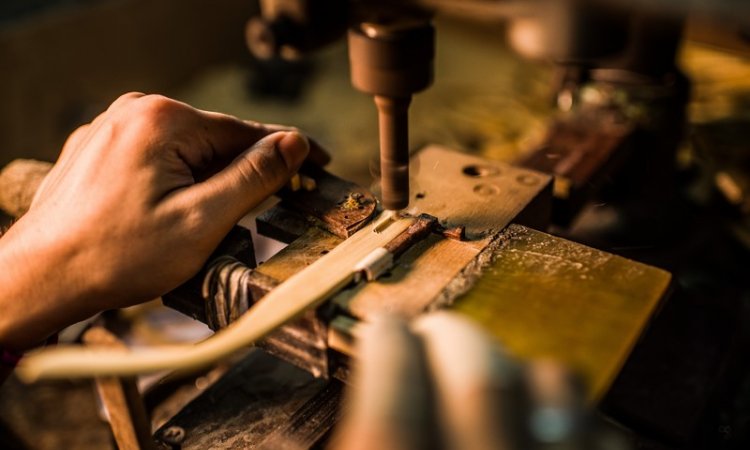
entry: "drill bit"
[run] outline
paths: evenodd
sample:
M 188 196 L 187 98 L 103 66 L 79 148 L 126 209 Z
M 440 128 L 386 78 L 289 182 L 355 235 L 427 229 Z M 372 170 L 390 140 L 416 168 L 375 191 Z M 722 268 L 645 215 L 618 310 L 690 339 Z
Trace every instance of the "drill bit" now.
M 406 208 L 409 202 L 409 155 L 408 122 L 408 110 L 411 100 L 411 96 L 402 98 L 377 95 L 373 97 L 379 113 L 379 130 L 382 201 L 385 209 L 397 211 Z

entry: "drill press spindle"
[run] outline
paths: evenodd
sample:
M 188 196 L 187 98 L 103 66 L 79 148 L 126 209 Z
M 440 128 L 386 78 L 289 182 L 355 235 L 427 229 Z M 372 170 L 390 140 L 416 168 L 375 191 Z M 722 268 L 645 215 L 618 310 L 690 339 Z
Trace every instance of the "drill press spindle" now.
M 434 48 L 434 28 L 426 18 L 408 18 L 375 23 L 365 22 L 349 30 L 349 49 L 352 84 L 361 91 L 373 95 L 378 110 L 379 124 L 382 203 L 386 209 L 396 211 L 406 208 L 409 203 L 409 167 L 408 108 L 413 94 L 426 88 L 432 83 Z

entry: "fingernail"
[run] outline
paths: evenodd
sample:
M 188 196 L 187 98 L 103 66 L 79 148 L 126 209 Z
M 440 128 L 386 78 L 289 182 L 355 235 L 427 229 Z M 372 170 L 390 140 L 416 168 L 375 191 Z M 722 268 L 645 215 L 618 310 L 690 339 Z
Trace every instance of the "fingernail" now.
M 297 170 L 309 152 L 309 143 L 307 139 L 299 133 L 295 132 L 286 132 L 284 137 L 277 143 L 277 148 L 281 153 L 289 170 Z

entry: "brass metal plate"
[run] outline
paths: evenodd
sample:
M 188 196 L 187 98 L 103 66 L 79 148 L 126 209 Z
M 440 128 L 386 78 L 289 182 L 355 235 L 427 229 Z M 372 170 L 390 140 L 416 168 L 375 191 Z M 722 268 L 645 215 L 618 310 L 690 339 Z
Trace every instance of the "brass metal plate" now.
M 492 332 L 512 354 L 522 358 L 542 357 L 560 361 L 583 375 L 588 383 L 590 400 L 599 400 L 612 383 L 659 304 L 669 290 L 671 275 L 666 271 L 594 249 L 521 226 L 511 225 L 504 234 L 505 243 L 496 251 L 496 259 L 474 286 L 470 292 L 456 302 L 455 309 L 468 315 Z

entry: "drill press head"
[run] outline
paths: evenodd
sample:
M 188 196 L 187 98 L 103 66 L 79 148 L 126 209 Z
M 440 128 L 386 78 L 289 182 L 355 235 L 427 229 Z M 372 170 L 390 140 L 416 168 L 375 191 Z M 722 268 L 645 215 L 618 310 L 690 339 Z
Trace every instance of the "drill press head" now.
M 409 169 L 408 108 L 413 94 L 426 89 L 433 81 L 434 29 L 429 20 L 422 17 L 399 17 L 387 21 L 363 22 L 351 28 L 348 33 L 349 51 L 352 84 L 359 90 L 374 96 L 379 118 L 382 205 L 389 210 L 400 210 L 406 208 L 409 202 Z

